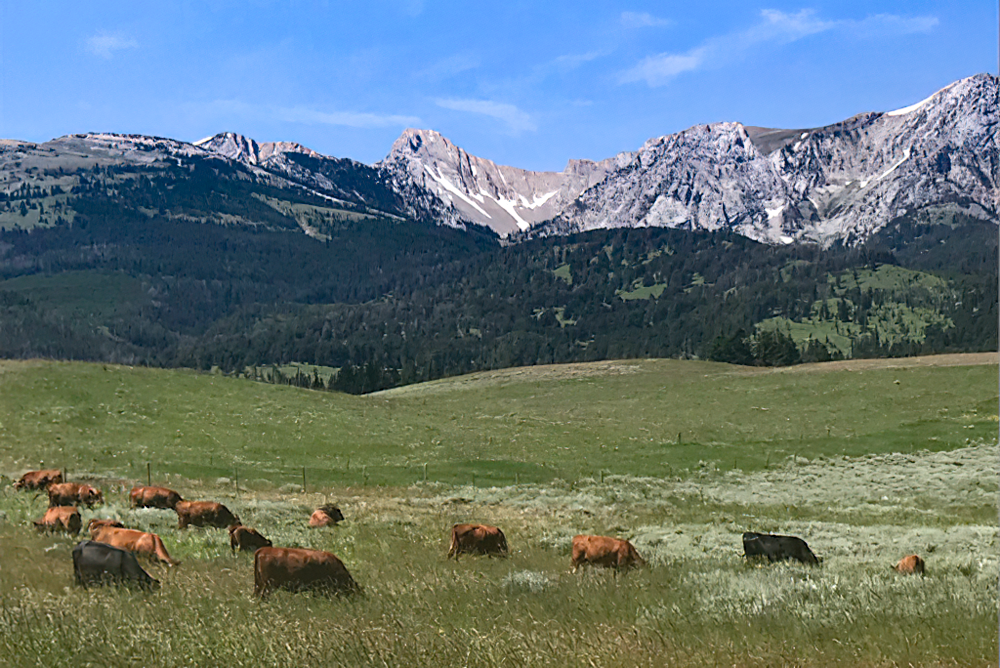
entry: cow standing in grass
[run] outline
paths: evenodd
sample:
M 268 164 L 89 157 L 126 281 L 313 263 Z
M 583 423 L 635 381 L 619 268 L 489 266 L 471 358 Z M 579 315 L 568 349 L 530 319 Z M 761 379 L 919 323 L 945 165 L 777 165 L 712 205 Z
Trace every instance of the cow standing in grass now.
M 174 508 L 179 518 L 178 528 L 183 529 L 189 526 L 206 526 L 224 528 L 241 524 L 240 519 L 225 506 L 217 502 L 205 501 L 179 501 Z
M 286 548 L 262 547 L 254 553 L 254 595 L 265 599 L 274 589 L 285 589 L 291 591 L 318 591 L 337 594 L 347 594 L 359 591 L 358 586 L 340 559 L 331 553 L 317 550 L 298 548 Z
M 103 503 L 103 493 L 90 485 L 68 482 L 66 483 L 51 484 L 47 489 L 50 507 L 77 505 L 85 505 L 89 508 L 98 503 Z
M 452 527 L 450 541 L 450 547 L 446 558 L 454 557 L 457 562 L 460 554 L 464 553 L 494 556 L 507 556 L 509 551 L 506 537 L 500 529 L 494 526 L 479 524 L 457 524 Z
M 61 471 L 53 469 L 54 470 L 46 470 L 28 471 L 17 481 L 13 485 L 16 490 L 44 490 L 53 484 L 58 484 L 63 482 L 63 477 Z
M 82 520 L 78 509 L 74 506 L 58 506 L 48 508 L 45 513 L 42 519 L 34 522 L 34 526 L 41 531 L 63 531 L 74 534 L 79 534 L 82 527 Z
M 263 547 L 272 547 L 272 542 L 257 531 L 255 529 L 241 525 L 234 525 L 229 527 L 230 543 L 232 553 L 235 554 L 236 550 L 253 552 Z
M 105 525 L 99 521 L 92 520 L 87 527 L 94 541 L 146 556 L 174 567 L 180 563 L 171 558 L 164 545 L 162 540 L 157 534 Z
M 901 574 L 912 575 L 918 574 L 924 577 L 925 573 L 925 562 L 919 555 L 914 554 L 903 557 L 892 569 Z
M 136 486 L 130 492 L 130 505 L 134 508 L 157 508 L 174 510 L 178 503 L 182 501 L 180 494 L 173 490 L 164 487 L 150 486 Z
M 72 552 L 75 580 L 78 585 L 86 587 L 92 584 L 103 585 L 108 584 L 135 585 L 147 590 L 159 586 L 159 582 L 143 570 L 132 553 L 103 543 L 92 541 L 85 541 L 78 544 Z
M 805 564 L 814 566 L 820 563 L 805 541 L 798 537 L 794 536 L 763 534 L 752 532 L 745 532 L 743 536 L 744 557 L 748 559 L 757 559 L 766 557 L 769 562 L 773 562 L 793 559 Z
M 572 551 L 571 564 L 572 572 L 576 573 L 580 566 L 588 564 L 608 568 L 612 568 L 617 571 L 645 565 L 645 561 L 629 541 L 604 536 L 584 535 L 576 535 L 572 541 Z

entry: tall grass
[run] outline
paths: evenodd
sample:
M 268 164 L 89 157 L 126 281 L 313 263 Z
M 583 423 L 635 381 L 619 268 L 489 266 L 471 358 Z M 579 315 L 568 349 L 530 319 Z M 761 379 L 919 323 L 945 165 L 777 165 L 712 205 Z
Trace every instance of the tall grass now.
M 128 509 L 125 488 L 109 487 L 108 504 L 83 516 L 118 516 L 128 524 L 159 532 L 180 567 L 147 566 L 163 587 L 156 593 L 76 588 L 72 583 L 70 552 L 75 539 L 37 534 L 27 523 L 44 510 L 44 498 L 5 490 L 0 497 L 0 655 L 7 665 L 260 666 L 264 665 L 559 666 L 997 665 L 997 540 L 994 512 L 981 511 L 996 498 L 996 444 L 976 444 L 948 453 L 921 451 L 906 455 L 788 461 L 746 477 L 706 468 L 697 478 L 651 479 L 630 476 L 488 489 L 430 483 L 398 488 L 335 488 L 320 494 L 232 493 L 230 486 L 203 482 L 180 488 L 186 495 L 220 499 L 279 544 L 328 549 L 339 555 L 365 590 L 361 596 L 337 598 L 279 592 L 263 604 L 252 597 L 252 561 L 249 555 L 230 556 L 224 529 L 177 529 L 172 511 Z M 624 576 L 605 571 L 569 572 L 569 540 L 578 531 L 628 536 L 651 565 Z M 740 533 L 749 528 L 800 534 L 824 561 L 817 569 L 796 564 L 746 565 L 741 558 Z M 513 552 L 509 559 L 465 557 L 457 563 L 445 559 L 448 527 L 461 520 L 493 522 L 505 530 Z M 310 509 L 329 499 L 339 503 L 348 520 L 336 528 L 315 531 L 305 527 Z M 888 568 L 900 557 L 915 550 L 928 560 L 925 578 L 898 576 Z M 956 471 L 955 486 L 931 484 L 949 467 Z M 881 467 L 886 488 L 865 489 Z M 799 495 L 803 481 L 813 481 L 811 494 Z

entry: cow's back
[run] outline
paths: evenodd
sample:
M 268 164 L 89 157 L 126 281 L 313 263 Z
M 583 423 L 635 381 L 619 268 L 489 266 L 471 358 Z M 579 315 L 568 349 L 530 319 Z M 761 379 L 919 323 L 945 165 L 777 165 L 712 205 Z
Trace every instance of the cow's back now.
M 77 584 L 85 587 L 91 584 L 135 584 L 144 588 L 156 587 L 160 583 L 143 570 L 133 554 L 124 550 L 97 541 L 83 541 L 76 546 L 73 551 L 74 574 Z
M 903 557 L 892 569 L 902 574 L 912 575 L 916 574 L 925 575 L 925 562 L 919 555 L 914 554 Z
M 330 552 L 300 548 L 286 548 L 262 547 L 255 552 L 254 557 L 255 595 L 262 597 L 279 588 L 295 591 L 310 590 L 322 590 L 334 593 L 348 593 L 358 590 L 357 585 L 341 560 Z
M 221 503 L 206 501 L 179 501 L 174 509 L 179 519 L 179 529 L 190 525 L 197 526 L 209 526 L 221 528 L 227 528 L 235 524 L 240 524 L 239 518 Z
M 744 549 L 744 556 L 749 559 L 762 557 L 766 557 L 769 562 L 773 562 L 794 559 L 808 565 L 818 565 L 819 561 L 804 540 L 796 536 L 792 536 L 772 534 L 762 534 L 754 532 L 745 532 L 742 537 Z

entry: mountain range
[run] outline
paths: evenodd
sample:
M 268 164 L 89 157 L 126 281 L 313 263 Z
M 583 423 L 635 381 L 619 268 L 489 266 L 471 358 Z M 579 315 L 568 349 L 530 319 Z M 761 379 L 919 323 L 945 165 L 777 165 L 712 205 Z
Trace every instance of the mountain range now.
M 8 193 L 22 186 L 72 188 L 74 170 L 119 164 L 146 167 L 182 166 L 210 159 L 233 178 L 262 186 L 293 190 L 353 213 L 404 218 L 464 228 L 471 224 L 487 227 L 507 241 L 601 229 L 649 227 L 731 231 L 768 244 L 862 242 L 895 219 L 946 221 L 958 215 L 995 223 L 1000 209 L 1000 141 L 998 137 L 998 78 L 982 73 L 953 83 L 917 104 L 890 112 L 866 112 L 827 127 L 788 130 L 747 126 L 734 122 L 711 123 L 649 140 L 641 148 L 599 161 L 570 160 L 562 172 L 540 172 L 500 165 L 467 152 L 433 130 L 406 129 L 384 159 L 372 166 L 324 155 L 293 142 L 262 142 L 228 131 L 193 143 L 155 137 L 100 133 L 65 136 L 39 145 L 7 139 L 0 142 L 0 186 Z M 18 223 L 16 214 L 0 214 L 0 226 Z M 306 234 L 323 236 L 314 226 L 299 221 Z
M 294 374 L 296 383 L 361 392 L 478 370 L 547 363 L 638 357 L 695 357 L 769 366 L 852 357 L 995 350 L 997 341 L 998 79 L 977 74 L 901 110 L 863 114 L 823 128 L 777 130 L 727 122 L 696 126 L 600 161 L 571 160 L 562 172 L 539 172 L 504 166 L 470 154 L 433 130 L 406 130 L 376 165 L 323 155 L 294 142 L 264 142 L 228 132 L 194 142 L 140 135 L 97 133 L 64 136 L 42 143 L 0 139 L 0 357 L 44 357 L 211 369 L 281 380 L 289 363 L 326 366 L 326 376 Z

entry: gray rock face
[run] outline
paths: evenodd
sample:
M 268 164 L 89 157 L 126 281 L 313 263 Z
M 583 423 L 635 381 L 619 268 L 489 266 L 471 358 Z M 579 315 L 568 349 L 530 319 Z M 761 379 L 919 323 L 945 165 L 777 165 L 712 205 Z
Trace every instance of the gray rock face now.
M 996 222 L 1000 203 L 997 77 L 984 74 L 960 80 L 913 106 L 886 113 L 866 113 L 827 127 L 801 130 L 779 130 L 724 123 L 696 126 L 682 132 L 649 140 L 637 151 L 597 163 L 572 161 L 563 172 L 531 172 L 503 166 L 472 156 L 432 131 L 406 130 L 380 165 L 412 208 L 453 225 L 474 221 L 516 238 L 528 235 L 562 234 L 600 228 L 659 226 L 709 230 L 727 229 L 767 243 L 862 241 L 891 221 L 907 214 L 918 218 L 959 213 Z
M 397 139 L 387 157 L 376 165 L 384 171 L 393 187 L 411 207 L 411 216 L 431 217 L 451 225 L 462 226 L 466 221 L 488 226 L 502 236 L 528 229 L 557 215 L 587 188 L 600 181 L 615 164 L 615 159 L 598 162 L 583 160 L 571 161 L 563 172 L 536 172 L 502 165 L 471 155 L 435 131 L 408 129 Z

